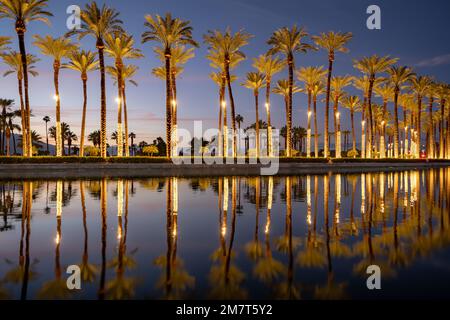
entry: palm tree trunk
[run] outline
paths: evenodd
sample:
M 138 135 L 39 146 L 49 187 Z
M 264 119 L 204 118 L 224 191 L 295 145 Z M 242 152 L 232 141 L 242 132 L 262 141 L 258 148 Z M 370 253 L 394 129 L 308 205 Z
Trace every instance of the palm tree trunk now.
M 255 125 L 256 131 L 256 151 L 255 149 L 256 158 L 260 157 L 259 156 L 260 145 L 259 126 L 259 96 L 257 88 L 254 92 L 255 101 L 256 121 Z
M 107 142 L 106 113 L 106 78 L 105 73 L 104 50 L 104 46 L 103 41 L 100 37 L 97 41 L 98 54 L 99 54 L 100 73 L 101 79 L 100 78 L 101 92 L 101 126 L 100 139 L 101 157 L 106 159 L 107 155 L 107 145 L 106 140 Z
M 399 129 L 398 110 L 398 101 L 399 91 L 396 87 L 394 95 L 394 158 L 398 158 L 399 156 Z
M 368 101 L 369 121 L 369 126 L 368 147 L 368 158 L 372 158 L 373 149 L 374 141 L 374 136 L 375 132 L 374 125 L 372 107 L 372 93 L 375 79 L 374 75 L 370 80 L 369 82 L 368 97 Z
M 28 73 L 27 58 L 24 37 L 26 31 L 25 22 L 20 20 L 16 21 L 16 30 L 18 37 L 20 54 L 21 54 L 22 69 L 22 73 L 24 88 L 25 102 L 24 107 L 25 105 L 26 115 L 25 113 L 26 119 L 25 123 L 26 127 L 26 130 L 22 140 L 23 147 L 26 150 L 25 155 L 28 157 L 32 157 L 31 135 L 30 122 L 30 111 L 28 87 Z
M 20 100 L 21 108 L 20 107 L 21 116 L 22 136 L 22 155 L 24 156 L 28 156 L 28 151 L 27 144 L 28 140 L 27 135 L 27 120 L 25 107 L 23 95 L 23 89 L 22 80 L 19 76 L 18 79 L 18 84 Z
M 85 130 L 86 117 L 87 105 L 87 76 L 83 74 L 82 78 L 83 88 L 83 101 L 82 122 L 81 126 L 80 143 L 80 148 L 79 155 L 80 157 L 84 157 L 84 150 Z M 47 147 L 48 149 L 48 144 Z
M 223 131 L 222 136 L 223 134 L 222 153 L 223 157 L 227 157 L 229 153 L 228 152 L 228 136 L 227 115 L 227 111 L 225 101 L 225 95 L 226 85 L 227 79 L 226 81 L 226 77 L 225 73 L 222 77 L 222 82 L 220 90 L 221 103 L 221 107 L 223 114 Z
M 318 133 L 317 114 L 317 97 L 318 96 L 314 95 L 313 100 L 314 118 L 314 131 L 315 135 L 314 139 L 315 147 L 315 158 L 318 158 L 319 156 L 319 148 Z
M 166 48 L 165 57 L 165 61 L 166 83 L 166 141 L 167 139 L 166 146 L 166 157 L 170 159 L 172 155 L 172 111 L 171 102 L 172 98 L 171 77 L 171 50 Z
M 63 146 L 62 141 L 61 120 L 60 107 L 59 83 L 59 76 L 60 62 L 57 60 L 55 60 L 53 65 L 54 71 L 54 85 L 55 89 L 56 107 L 56 156 L 60 157 L 61 155 L 62 157 L 62 150 Z
M 268 153 L 267 153 L 269 157 L 273 156 L 272 141 L 272 129 L 271 125 L 270 106 L 270 97 L 271 81 L 271 77 L 268 75 L 266 78 L 266 102 L 267 122 L 267 147 Z
M 292 121 L 293 97 L 292 99 L 293 93 L 293 71 L 295 67 L 294 66 L 294 59 L 292 55 L 291 54 L 288 58 L 289 81 L 288 96 L 288 101 L 287 120 L 286 127 L 287 125 L 287 130 L 286 137 L 287 141 L 286 156 L 291 158 L 292 154 Z
M 46 146 L 47 154 L 50 155 L 49 152 L 49 148 L 48 133 L 48 123 L 46 120 L 45 124 L 46 128 Z
M 326 95 L 325 116 L 324 138 L 324 156 L 326 159 L 329 155 L 329 140 L 328 136 L 329 126 L 329 117 L 330 97 L 331 81 L 332 75 L 334 56 L 334 52 L 329 52 L 329 63 L 328 67 L 327 84 Z
M 233 139 L 233 157 L 237 157 L 237 152 L 236 133 L 236 128 L 235 109 L 235 105 L 232 91 L 231 82 L 231 78 L 230 74 L 229 65 L 230 62 L 228 57 L 226 57 L 225 60 L 225 70 L 229 96 L 231 108 L 231 119 L 232 123 Z
M 442 98 L 440 102 L 441 110 L 440 134 L 439 145 L 439 157 L 440 159 L 444 159 L 445 155 L 444 151 L 445 149 L 444 143 L 445 129 L 445 113 L 444 115 L 445 109 L 445 100 L 443 99 Z
M 429 142 L 428 153 L 428 157 L 434 158 L 434 149 L 435 145 L 434 138 L 434 133 L 433 112 L 433 105 L 434 99 L 432 95 L 429 98 L 429 105 L 428 112 L 430 125 L 429 130 L 429 139 L 428 144 Z
M 306 153 L 307 158 L 310 158 L 311 156 L 311 90 L 308 90 L 308 105 L 307 124 L 307 139 L 306 146 L 307 144 L 306 151 L 307 155 Z
M 176 76 L 174 72 L 171 72 L 171 76 L 172 96 L 172 129 L 173 141 L 172 141 L 175 157 L 177 154 L 178 137 L 177 130 L 177 106 L 178 108 L 177 99 L 177 98 Z
M 222 104 L 223 98 L 222 89 L 222 85 L 221 88 L 219 90 L 219 112 L 218 131 L 217 151 L 217 154 L 219 157 L 222 156 L 223 141 L 222 134 L 222 116 L 223 118 L 222 109 Z
M 125 156 L 128 157 L 130 156 L 129 144 L 128 141 L 129 137 L 128 128 L 128 119 L 127 108 L 126 89 L 126 85 L 124 81 L 123 80 L 122 86 L 122 90 L 123 108 L 124 113 L 125 133 Z M 132 148 L 133 146 L 133 139 L 132 141 Z
M 421 119 L 422 101 L 422 96 L 419 95 L 417 98 L 418 100 L 418 105 L 417 124 L 417 131 L 416 154 L 416 158 L 420 158 L 421 140 Z
M 118 117 L 117 128 L 117 156 L 122 158 L 123 154 L 123 137 L 122 116 L 122 105 L 123 101 L 122 92 L 122 82 L 123 80 L 122 75 L 122 71 L 123 65 L 121 61 L 116 61 L 117 74 L 118 96 L 118 106 L 117 113 Z

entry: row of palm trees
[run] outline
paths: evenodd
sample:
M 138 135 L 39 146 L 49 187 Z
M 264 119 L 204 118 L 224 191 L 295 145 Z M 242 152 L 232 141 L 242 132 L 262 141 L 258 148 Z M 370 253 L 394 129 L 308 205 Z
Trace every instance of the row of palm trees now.
M 292 134 L 293 122 L 293 95 L 299 91 L 308 95 L 307 134 L 307 157 L 311 157 L 311 139 L 314 135 L 314 156 L 319 157 L 319 137 L 317 119 L 317 100 L 320 95 L 325 95 L 324 116 L 324 132 L 329 133 L 330 107 L 332 103 L 335 146 L 335 157 L 341 157 L 340 105 L 349 108 L 352 120 L 353 156 L 357 155 L 354 122 L 354 111 L 362 110 L 361 157 L 418 157 L 421 149 L 423 124 L 426 124 L 428 156 L 442 158 L 449 157 L 449 118 L 448 107 L 449 85 L 436 83 L 430 77 L 415 75 L 409 67 L 395 66 L 398 59 L 374 55 L 354 61 L 354 67 L 364 75 L 357 77 L 332 75 L 337 53 L 348 53 L 347 43 L 352 39 L 352 34 L 333 31 L 310 37 L 303 28 L 294 26 L 277 29 L 267 41 L 269 48 L 266 53 L 254 59 L 253 66 L 257 71 L 248 73 L 242 85 L 252 90 L 255 99 L 256 149 L 260 157 L 259 124 L 259 91 L 265 87 L 265 105 L 268 126 L 267 155 L 273 157 L 270 93 L 274 92 L 283 95 L 285 101 L 286 123 L 286 145 L 285 156 L 293 156 Z M 117 85 L 117 134 L 118 156 L 129 156 L 128 138 L 123 145 L 123 134 L 129 137 L 126 98 L 126 81 L 136 84 L 132 79 L 138 68 L 124 60 L 143 58 L 142 52 L 134 46 L 134 39 L 124 31 L 118 11 L 105 5 L 100 8 L 94 0 L 81 11 L 82 28 L 74 30 L 59 38 L 34 36 L 34 44 L 43 54 L 53 58 L 56 124 L 56 155 L 61 156 L 63 151 L 61 138 L 61 98 L 59 90 L 59 74 L 62 67 L 80 72 L 83 88 L 83 107 L 80 140 L 80 156 L 84 155 L 85 128 L 87 107 L 87 84 L 89 71 L 99 70 L 101 95 L 100 152 L 102 157 L 106 157 L 106 73 L 110 74 Z M 159 44 L 153 49 L 163 65 L 152 70 L 154 75 L 164 80 L 166 84 L 166 157 L 177 155 L 177 78 L 184 70 L 183 65 L 194 56 L 194 49 L 200 45 L 193 39 L 191 22 L 172 17 L 169 13 L 164 16 L 154 15 L 145 16 L 145 31 L 142 35 L 142 43 L 153 42 Z M 225 31 L 209 30 L 203 39 L 209 50 L 207 57 L 214 71 L 210 76 L 219 86 L 219 135 L 218 156 L 237 156 L 236 102 L 234 98 L 232 83 L 238 79 L 231 71 L 247 58 L 242 50 L 253 36 L 242 30 L 233 32 L 228 27 Z M 24 38 L 29 23 L 36 21 L 49 22 L 48 0 L 0 0 L 0 17 L 14 21 L 19 43 L 19 52 L 11 51 L 2 55 L 3 60 L 11 69 L 7 74 L 17 74 L 21 108 L 22 132 L 25 142 L 24 155 L 31 156 L 30 104 L 28 94 L 28 74 L 37 75 L 33 65 L 39 60 L 34 56 L 26 53 Z M 320 50 L 326 51 L 328 55 L 328 68 L 318 67 L 296 67 L 297 54 Z M 70 36 L 77 36 L 79 40 L 89 35 L 94 39 L 97 53 L 80 49 L 71 41 Z M 329 134 L 323 134 L 323 157 L 330 157 Z M 286 68 L 288 77 L 278 81 L 276 87 L 272 89 L 272 78 Z M 362 99 L 348 94 L 344 89 L 352 85 L 362 91 Z M 400 105 L 404 113 L 403 126 L 405 133 L 401 144 L 399 113 Z M 227 99 L 230 106 L 232 132 L 228 132 Z M 0 37 L 0 50 L 11 42 L 8 37 Z M 382 107 L 374 103 L 374 92 L 384 100 Z M 114 60 L 114 66 L 105 66 L 105 54 Z M 389 115 L 388 102 L 393 102 L 394 116 Z M 424 114 L 425 99 L 428 99 L 428 114 Z M 439 116 L 435 116 L 434 106 L 439 104 Z M 301 87 L 296 85 L 295 77 L 302 83 Z M 386 151 L 386 133 L 390 142 Z M 313 114 L 315 131 L 311 132 Z M 436 140 L 436 127 L 440 136 Z M 230 134 L 232 146 L 228 146 Z M 405 118 L 409 110 L 409 120 Z

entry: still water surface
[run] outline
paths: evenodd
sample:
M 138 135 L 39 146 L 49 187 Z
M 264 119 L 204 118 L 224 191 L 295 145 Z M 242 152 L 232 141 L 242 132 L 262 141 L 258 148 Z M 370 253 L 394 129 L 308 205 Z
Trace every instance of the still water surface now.
M 392 173 L 345 174 L 277 177 L 164 178 L 80 180 L 0 181 L 0 299 L 211 299 L 330 299 L 438 297 L 450 297 L 450 168 Z M 66 284 L 68 265 L 80 265 L 82 275 L 81 290 L 68 291 Z M 366 267 L 375 264 L 381 267 L 381 290 L 368 291 Z

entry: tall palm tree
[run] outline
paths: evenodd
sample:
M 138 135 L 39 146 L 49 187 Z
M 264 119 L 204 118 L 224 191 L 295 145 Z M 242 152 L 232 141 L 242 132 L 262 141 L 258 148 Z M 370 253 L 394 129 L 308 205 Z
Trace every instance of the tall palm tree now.
M 7 125 L 7 111 L 10 111 L 14 103 L 14 100 L 8 99 L 0 99 L 1 114 L 0 115 L 0 154 L 3 155 L 4 153 L 5 141 L 6 135 L 10 135 L 10 130 L 8 126 Z M 9 137 L 8 139 L 8 144 L 9 142 Z
M 1 56 L 4 62 L 8 67 L 7 71 L 2 75 L 6 77 L 11 74 L 16 74 L 18 83 L 18 88 L 20 100 L 21 123 L 22 129 L 22 135 L 27 138 L 27 121 L 28 117 L 23 95 L 23 66 L 21 56 L 21 54 L 15 51 L 11 51 L 6 53 Z M 31 54 L 27 54 L 27 67 L 28 73 L 37 77 L 38 73 L 35 69 L 35 63 L 40 60 Z M 26 156 L 27 154 L 27 145 L 22 149 L 22 154 Z
M 28 56 L 26 52 L 25 41 L 25 32 L 26 34 L 28 24 L 32 21 L 40 21 L 49 24 L 48 16 L 49 17 L 53 15 L 45 9 L 48 7 L 48 0 L 0 0 L 0 19 L 4 18 L 14 21 L 15 26 L 15 30 L 18 36 L 19 48 L 21 58 L 23 74 L 24 104 L 26 112 L 25 125 L 22 131 L 24 136 L 28 138 L 28 143 L 25 143 L 24 147 L 26 156 L 31 157 L 32 155 L 30 118 L 31 116 L 29 97 L 28 70 Z
M 304 83 L 304 92 L 306 92 L 308 96 L 307 131 L 307 151 L 306 151 L 308 159 L 311 155 L 311 118 L 313 113 L 311 109 L 312 99 L 312 93 L 315 86 L 319 83 L 324 82 L 327 71 L 322 68 L 324 67 L 301 67 L 297 72 L 297 79 Z M 317 133 L 317 127 L 316 129 L 316 135 Z
M 315 130 L 314 134 L 315 154 L 315 158 L 319 158 L 319 135 L 318 131 L 317 112 L 317 100 L 319 96 L 324 94 L 326 93 L 326 89 L 325 85 L 321 80 L 320 82 L 316 82 L 313 86 L 311 91 L 313 103 L 313 108 L 314 124 Z
M 255 114 L 256 124 L 255 128 L 256 134 L 256 157 L 259 157 L 260 146 L 259 117 L 259 91 L 265 84 L 266 78 L 264 74 L 257 72 L 249 72 L 246 77 L 246 81 L 242 85 L 247 88 L 253 90 L 255 101 L 255 109 L 256 113 Z
M 276 74 L 280 72 L 284 69 L 284 62 L 279 58 L 266 54 L 258 56 L 258 58 L 254 58 L 253 67 L 257 69 L 261 74 L 265 75 L 266 81 L 266 89 L 265 106 L 267 114 L 267 122 L 268 126 L 267 139 L 268 157 L 273 155 L 272 142 L 272 133 L 270 111 L 270 101 L 271 83 L 272 77 Z
M 360 99 L 356 96 L 347 96 L 343 98 L 342 105 L 350 111 L 352 132 L 352 149 L 353 157 L 356 157 L 356 138 L 354 120 L 354 113 L 360 111 L 361 109 L 361 104 Z
M 96 2 L 94 1 L 89 4 L 86 4 L 85 9 L 81 11 L 81 17 L 82 23 L 80 29 L 71 31 L 68 35 L 77 34 L 79 39 L 81 39 L 88 35 L 92 36 L 96 41 L 96 47 L 98 51 L 98 55 L 100 70 L 101 105 L 101 141 L 100 139 L 101 156 L 106 159 L 107 153 L 106 113 L 106 82 L 104 55 L 105 46 L 104 39 L 107 34 L 123 31 L 122 26 L 122 21 L 118 18 L 119 14 L 116 10 L 105 5 L 99 8 Z
M 124 116 L 125 128 L 124 137 L 130 136 L 128 134 L 128 117 L 127 106 L 126 89 L 127 81 L 135 86 L 138 86 L 138 84 L 133 78 L 136 74 L 139 68 L 135 65 L 130 64 L 128 65 L 124 64 L 122 71 L 122 76 L 123 80 L 122 85 L 122 96 Z M 116 67 L 111 66 L 107 66 L 106 70 L 109 75 L 117 82 L 118 76 L 118 71 Z M 125 141 L 125 156 L 129 157 L 129 149 L 128 138 Z
M 178 139 L 177 128 L 177 111 L 178 107 L 176 79 L 183 73 L 184 69 L 183 65 L 187 63 L 191 59 L 195 56 L 194 52 L 194 48 L 187 48 L 182 45 L 178 46 L 172 48 L 171 63 L 171 75 L 172 99 L 172 135 L 175 139 L 172 143 L 172 148 L 176 156 L 177 152 Z M 164 65 L 153 69 L 152 72 L 155 76 L 165 81 L 166 74 Z M 165 57 L 164 50 L 157 46 L 154 50 L 161 62 L 165 63 Z
M 226 75 L 225 68 L 223 61 L 222 53 L 218 52 L 213 49 L 209 49 L 209 52 L 207 56 L 208 60 L 210 60 L 210 64 L 214 69 L 218 69 L 218 72 L 212 72 L 209 77 L 216 83 L 219 89 L 219 127 L 218 125 L 219 133 L 219 157 L 223 154 L 228 155 L 228 141 L 227 114 L 225 96 L 226 87 L 227 79 Z M 238 54 L 234 53 L 230 56 L 230 62 L 228 66 L 230 70 L 234 69 L 238 64 L 244 60 L 244 57 L 240 56 L 238 50 Z M 237 76 L 233 75 L 230 75 L 230 79 L 231 83 L 237 80 Z M 226 150 L 223 153 L 222 150 Z
M 391 85 L 394 89 L 394 157 L 398 159 L 399 153 L 399 130 L 398 107 L 398 101 L 399 95 L 403 85 L 413 77 L 412 70 L 404 66 L 400 67 L 392 66 L 387 70 L 389 77 L 389 81 Z
M 49 154 L 49 150 L 48 133 L 48 122 L 52 121 L 51 120 L 49 116 L 44 116 L 44 118 L 42 119 L 45 123 L 46 133 L 46 149 L 48 156 Z
M 192 28 L 190 25 L 190 21 L 184 21 L 178 18 L 172 18 L 171 14 L 167 13 L 165 17 L 148 15 L 145 17 L 146 21 L 144 26 L 149 29 L 142 34 L 142 42 L 156 41 L 160 44 L 164 52 L 166 77 L 166 156 L 171 159 L 172 155 L 172 101 L 173 99 L 172 94 L 173 92 L 171 80 L 171 75 L 172 69 L 171 63 L 172 49 L 177 46 L 182 45 L 190 45 L 195 47 L 199 46 L 192 36 Z
M 210 55 L 215 55 L 221 60 L 229 96 L 231 112 L 231 116 L 233 136 L 233 158 L 237 155 L 236 119 L 235 103 L 231 84 L 232 82 L 232 77 L 230 73 L 231 65 L 234 63 L 233 58 L 239 61 L 245 60 L 245 54 L 240 50 L 243 46 L 247 45 L 252 35 L 241 30 L 233 34 L 229 28 L 227 28 L 224 33 L 218 30 L 210 31 L 204 36 L 204 41 L 209 47 Z
M 327 85 L 326 94 L 325 117 L 325 132 L 329 132 L 328 131 L 330 96 L 331 81 L 332 77 L 333 65 L 335 58 L 335 52 L 343 52 L 345 53 L 349 51 L 345 46 L 352 38 L 352 33 L 343 33 L 331 31 L 327 33 L 322 33 L 318 36 L 314 36 L 312 37 L 316 45 L 322 48 L 328 52 L 328 66 Z M 328 136 L 326 133 L 324 136 L 324 157 L 328 157 L 329 153 L 329 145 Z
M 334 108 L 333 106 L 334 114 L 334 119 L 335 141 L 335 158 L 341 158 L 341 142 L 340 119 L 340 114 L 338 108 L 339 104 L 339 100 L 345 95 L 344 88 L 351 85 L 354 77 L 348 76 L 336 76 L 331 79 L 331 87 L 332 93 L 334 100 Z
M 277 53 L 281 53 L 285 56 L 288 69 L 288 93 L 287 124 L 287 147 L 286 154 L 289 158 L 291 155 L 292 143 L 292 139 L 291 135 L 292 131 L 292 109 L 293 105 L 292 101 L 294 81 L 295 59 L 295 53 L 300 52 L 306 53 L 309 50 L 316 49 L 309 44 L 308 44 L 303 41 L 308 35 L 305 30 L 294 25 L 291 29 L 285 27 L 275 31 L 267 42 L 271 47 L 268 53 L 272 55 Z
M 71 42 L 69 38 L 62 37 L 60 38 L 53 38 L 49 36 L 42 37 L 36 34 L 34 37 L 35 38 L 34 45 L 40 49 L 42 54 L 46 55 L 53 58 L 54 83 L 55 93 L 54 99 L 56 100 L 56 128 L 57 132 L 56 139 L 56 156 L 62 156 L 61 126 L 61 109 L 60 103 L 61 99 L 59 91 L 59 74 L 61 67 L 61 60 L 64 58 L 68 58 L 71 52 L 76 48 Z
M 437 87 L 436 83 L 432 82 L 430 85 L 426 94 L 428 98 L 428 121 L 429 125 L 428 132 L 428 142 L 427 140 L 428 146 L 427 151 L 428 157 L 432 158 L 436 158 L 435 151 L 435 138 L 434 117 L 434 113 L 433 106 L 434 108 L 435 91 Z
M 369 145 L 368 152 L 369 159 L 372 155 L 374 135 L 374 130 L 372 110 L 372 93 L 377 74 L 387 71 L 390 66 L 397 62 L 398 59 L 393 59 L 388 56 L 384 57 L 380 57 L 377 55 L 373 55 L 369 57 L 364 57 L 360 60 L 354 60 L 354 67 L 363 73 L 368 76 L 368 86 L 367 97 L 369 120 L 369 127 L 370 129 L 368 143 Z
M 415 75 L 410 80 L 411 84 L 410 88 L 412 92 L 416 95 L 417 105 L 416 127 L 418 132 L 416 138 L 416 152 L 415 157 L 418 158 L 420 157 L 421 141 L 421 136 L 422 130 L 421 121 L 422 107 L 423 99 L 426 95 L 433 81 L 429 77 L 423 76 L 419 76 Z
M 123 77 L 124 59 L 135 59 L 144 57 L 139 49 L 134 48 L 134 41 L 133 37 L 122 32 L 117 32 L 112 34 L 107 34 L 105 37 L 105 51 L 107 55 L 115 59 L 115 67 L 117 71 L 117 79 L 116 79 L 118 90 L 117 102 L 118 106 L 118 118 L 117 122 L 118 140 L 118 149 L 117 156 L 122 157 L 123 155 L 123 143 L 122 139 L 123 135 L 122 117 L 123 95 Z
M 388 102 L 393 100 L 394 95 L 394 91 L 392 87 L 388 85 L 384 85 L 375 87 L 374 90 L 377 96 L 379 96 L 383 101 L 383 114 L 386 115 L 387 113 L 387 108 Z M 383 121 L 382 124 L 380 139 L 380 158 L 385 158 L 386 156 L 385 142 L 386 130 L 387 121 Z
M 286 123 L 288 122 L 288 118 L 289 112 L 288 113 L 289 103 L 289 95 L 290 93 L 294 94 L 302 91 L 301 90 L 301 89 L 295 85 L 291 88 L 289 82 L 289 80 L 283 79 L 277 81 L 277 85 L 272 91 L 273 93 L 281 95 L 284 98 L 286 115 Z M 288 144 L 288 140 L 292 135 L 292 127 L 290 130 L 290 134 L 288 128 L 286 125 L 286 130 L 285 143 L 286 141 L 285 150 L 285 154 L 287 157 Z
M 449 99 L 450 91 L 450 85 L 441 83 L 436 86 L 435 90 L 435 94 L 439 102 L 440 106 L 440 114 L 439 137 L 439 159 L 444 159 L 446 152 L 445 144 L 450 142 L 446 141 L 446 136 L 445 123 L 446 121 L 445 116 L 445 112 L 446 104 Z M 449 128 L 446 129 L 449 130 Z
M 69 55 L 70 61 L 62 67 L 80 72 L 83 88 L 83 105 L 82 118 L 80 140 L 80 147 L 79 156 L 83 158 L 84 154 L 85 128 L 86 122 L 87 100 L 87 90 L 88 72 L 99 69 L 98 68 L 99 61 L 96 58 L 96 53 L 89 51 L 82 50 L 80 51 L 74 51 Z

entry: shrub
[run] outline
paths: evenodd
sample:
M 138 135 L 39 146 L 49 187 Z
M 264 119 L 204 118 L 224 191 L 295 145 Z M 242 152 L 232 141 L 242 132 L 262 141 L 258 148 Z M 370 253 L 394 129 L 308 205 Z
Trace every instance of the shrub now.
M 145 146 L 142 150 L 142 152 L 143 154 L 152 156 L 154 155 L 158 155 L 159 151 L 157 147 L 154 145 L 148 145 L 150 146 Z
M 84 152 L 86 156 L 89 156 L 96 157 L 100 155 L 100 151 L 99 148 L 92 146 L 87 146 L 84 148 Z

